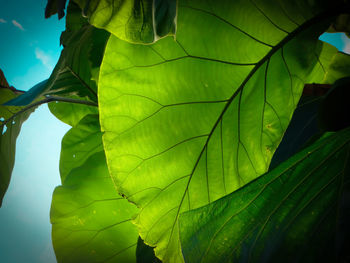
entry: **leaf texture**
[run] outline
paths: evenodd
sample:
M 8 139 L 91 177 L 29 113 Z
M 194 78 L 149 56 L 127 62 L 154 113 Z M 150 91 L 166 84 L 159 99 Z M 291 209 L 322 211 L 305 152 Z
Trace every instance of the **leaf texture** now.
M 74 0 L 83 10 L 83 14 L 89 18 L 89 22 L 98 28 L 102 28 L 110 32 L 119 38 L 134 43 L 152 43 L 156 41 L 160 38 L 169 35 L 174 35 L 176 31 L 176 0 L 139 0 L 135 1 L 121 0 Z
M 280 262 L 281 258 L 286 262 L 340 262 L 339 257 L 342 240 L 338 238 L 342 232 L 341 223 L 343 216 L 342 205 L 345 189 L 349 190 L 350 160 L 350 128 L 334 134 L 328 135 L 286 161 L 273 170 L 231 194 L 204 207 L 184 213 L 180 217 L 180 232 L 182 248 L 186 262 L 224 262 Z
M 97 115 L 87 115 L 65 135 L 62 141 L 62 148 L 60 162 L 60 170 L 62 185 L 56 188 L 53 195 L 51 210 L 52 236 L 54 248 L 58 262 L 115 262 L 136 263 L 136 250 L 138 235 L 136 227 L 132 224 L 131 219 L 138 209 L 118 194 L 108 171 L 102 144 L 102 136 Z
M 78 99 L 82 99 L 97 102 L 97 88 L 96 81 L 103 55 L 105 46 L 109 33 L 103 30 L 95 28 L 87 23 L 86 19 L 81 17 L 81 10 L 72 0 L 68 6 L 68 10 L 66 18 L 66 29 L 61 36 L 61 43 L 64 47 L 59 60 L 51 76 L 48 81 L 48 87 L 44 94 L 63 96 Z M 74 127 L 84 116 L 90 114 L 98 114 L 97 109 L 83 105 L 60 103 L 50 103 L 49 106 L 51 112 L 60 120 Z
M 328 6 L 328 2 L 314 4 L 304 1 L 279 1 L 275 6 L 269 1 L 189 1 L 183 0 L 178 3 L 177 38 L 164 38 L 152 45 L 136 45 L 125 42 L 113 36 L 109 39 L 101 68 L 99 82 L 99 107 L 104 146 L 110 173 L 119 191 L 140 207 L 140 212 L 135 220 L 141 237 L 147 245 L 154 246 L 156 255 L 165 262 L 182 262 L 178 225 L 178 218 L 181 212 L 204 206 L 238 189 L 267 171 L 272 157 L 288 125 L 305 83 L 323 82 L 329 69 L 330 62 L 323 64 L 321 58 L 325 52 L 335 55 L 337 51 L 318 40 L 318 36 L 329 26 L 332 16 L 339 11 Z
M 122 197 L 117 194 L 112 181 L 109 175 L 103 151 L 91 155 L 84 164 L 73 170 L 69 173 L 62 185 L 56 188 L 53 195 L 51 210 L 52 236 L 53 244 L 58 262 L 67 263 L 71 263 L 84 262 L 88 263 L 103 262 L 111 262 L 136 263 L 136 248 L 138 235 L 136 227 L 131 222 L 131 217 L 136 213 L 137 208 Z
M 63 182 L 72 169 L 79 167 L 85 163 L 89 156 L 93 154 L 98 152 L 103 151 L 102 140 L 102 134 L 100 130 L 98 115 L 87 115 L 74 127 L 68 131 L 62 140 L 62 148 L 60 158 L 60 171 L 61 181 Z

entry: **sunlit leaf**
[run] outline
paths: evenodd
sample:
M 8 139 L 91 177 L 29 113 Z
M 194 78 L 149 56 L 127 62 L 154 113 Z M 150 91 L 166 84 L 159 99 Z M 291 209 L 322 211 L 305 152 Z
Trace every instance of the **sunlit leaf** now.
M 137 212 L 137 208 L 119 195 L 109 175 L 103 150 L 98 115 L 89 115 L 84 118 L 64 136 L 62 143 L 62 149 L 60 163 L 60 169 L 62 185 L 55 189 L 51 208 L 51 216 L 53 244 L 58 262 L 115 262 L 136 263 L 136 247 L 138 236 L 137 230 L 131 221 L 132 216 Z
M 61 181 L 63 182 L 72 169 L 80 166 L 84 164 L 88 157 L 97 152 L 103 151 L 102 140 L 102 134 L 100 130 L 98 115 L 87 115 L 74 127 L 68 131 L 62 140 L 62 149 L 60 159 L 60 169 Z
M 93 263 L 97 262 L 136 263 L 136 248 L 138 235 L 136 227 L 131 223 L 131 217 L 136 213 L 137 208 L 122 197 L 117 194 L 112 181 L 109 175 L 103 151 L 94 154 L 81 166 L 73 170 L 69 173 L 62 186 L 57 187 L 54 192 L 51 210 L 52 236 L 53 244 L 58 262 L 67 263 L 75 263 L 80 262 Z
M 83 14 L 89 17 L 89 22 L 96 27 L 105 29 L 121 39 L 135 43 L 153 43 L 161 37 L 169 35 L 174 35 L 176 30 L 176 0 L 139 0 L 135 1 L 123 0 L 75 0 L 83 10 Z
M 334 14 L 339 13 L 342 7 L 332 4 L 307 1 L 279 1 L 273 4 L 269 1 L 199 1 L 179 0 L 176 39 L 170 37 L 162 39 L 152 45 L 133 45 L 112 36 L 108 42 L 100 73 L 99 84 L 99 106 L 104 145 L 110 172 L 119 191 L 142 209 L 135 220 L 141 237 L 149 246 L 155 246 L 155 254 L 165 262 L 182 262 L 178 228 L 178 216 L 182 212 L 208 204 L 239 188 L 267 171 L 271 158 L 287 127 L 300 96 L 305 83 L 324 82 L 330 63 L 323 64 L 321 58 L 324 52 L 336 54 L 337 50 L 318 40 L 319 35 L 327 29 Z
M 34 110 L 34 108 L 29 110 L 23 111 L 24 107 L 11 106 L 7 106 L 1 105 L 4 103 L 20 95 L 22 93 L 16 92 L 14 88 L 10 88 L 4 76 L 2 71 L 0 69 L 0 85 L 1 83 L 0 92 L 0 208 L 2 203 L 5 193 L 9 185 L 12 172 L 14 165 L 15 160 L 16 140 L 21 128 L 22 124 L 29 116 Z
M 293 262 L 341 262 L 338 257 L 341 250 L 347 249 L 341 245 L 343 240 L 339 239 L 342 228 L 343 213 L 342 208 L 343 191 L 350 182 L 350 128 L 322 139 L 291 158 L 273 170 L 235 192 L 204 207 L 184 213 L 180 217 L 180 234 L 183 254 L 186 262 L 223 262 Z

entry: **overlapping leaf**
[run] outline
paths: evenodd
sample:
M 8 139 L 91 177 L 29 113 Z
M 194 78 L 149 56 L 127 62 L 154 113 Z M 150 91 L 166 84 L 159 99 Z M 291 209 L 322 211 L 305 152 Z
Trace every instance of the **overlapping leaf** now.
M 186 262 L 223 262 L 280 262 L 282 258 L 284 262 L 340 262 L 339 255 L 342 250 L 346 251 L 346 247 L 342 247 L 344 241 L 340 238 L 344 218 L 342 208 L 344 187 L 349 192 L 350 172 L 350 128 L 322 139 L 291 158 L 273 170 L 235 192 L 204 207 L 184 213 L 180 217 L 180 232 L 182 248 Z
M 51 94 L 63 96 L 67 96 L 71 98 L 87 100 L 97 102 L 97 87 L 96 82 L 106 42 L 109 34 L 103 30 L 95 28 L 87 23 L 86 19 L 81 16 L 81 10 L 75 3 L 71 1 L 68 7 L 66 19 L 66 31 L 61 34 L 61 43 L 64 47 L 60 58 L 48 82 L 48 88 L 45 94 Z M 98 110 L 93 107 L 86 107 L 86 105 L 59 103 L 51 103 L 49 107 L 52 113 L 58 118 L 64 122 L 72 126 L 76 125 L 81 118 L 88 114 L 96 114 Z
M 176 30 L 176 0 L 139 0 L 135 1 L 121 0 L 74 0 L 83 10 L 83 14 L 89 17 L 89 22 L 96 27 L 105 29 L 121 39 L 135 43 L 152 43 L 156 41 L 160 38 L 169 35 L 174 35 Z
M 132 263 L 136 262 L 136 247 L 138 236 L 136 227 L 132 224 L 131 219 L 138 209 L 118 194 L 109 175 L 102 145 L 102 137 L 97 115 L 87 115 L 78 124 L 67 133 L 63 139 L 60 166 L 62 185 L 55 189 L 51 208 L 52 236 L 56 256 L 59 262 L 119 262 Z
M 66 178 L 62 186 L 57 187 L 54 192 L 51 210 L 52 236 L 54 248 L 58 262 L 68 263 L 85 262 L 89 263 L 96 262 L 111 262 L 136 263 L 136 246 L 138 237 L 137 228 L 131 223 L 131 218 L 136 212 L 137 208 L 122 197 L 117 194 L 112 181 L 109 175 L 103 151 L 92 155 L 84 164 L 70 172 Z
M 272 5 L 270 1 L 191 1 L 181 0 L 178 5 L 178 24 L 176 40 L 169 38 L 162 39 L 152 45 L 132 45 L 112 36 L 108 42 L 100 73 L 99 86 L 99 105 L 105 150 L 110 171 L 118 190 L 142 209 L 135 221 L 146 244 L 155 246 L 156 255 L 165 262 L 182 262 L 178 230 L 178 216 L 182 212 L 205 205 L 239 188 L 267 171 L 272 155 L 280 141 L 295 108 L 305 83 L 323 82 L 330 66 L 321 62 L 324 52 L 336 54 L 336 50 L 316 39 L 328 27 L 333 14 L 340 12 L 333 3 L 330 7 L 327 2 L 317 3 L 302 1 L 280 1 Z
M 10 88 L 6 80 L 2 71 L 0 69 L 0 85 L 1 83 L 0 92 L 0 208 L 6 191 L 9 185 L 13 167 L 14 167 L 15 158 L 16 142 L 17 137 L 20 131 L 21 127 L 23 123 L 29 116 L 34 110 L 34 108 L 27 110 L 23 111 L 24 107 L 11 106 L 7 106 L 1 105 L 6 102 L 14 98 L 15 98 L 21 94 L 11 87 Z
M 51 95 L 56 95 L 73 98 L 78 98 L 95 102 L 97 101 L 97 88 L 96 81 L 104 50 L 105 45 L 109 35 L 106 31 L 95 28 L 89 24 L 81 15 L 81 10 L 77 5 L 71 2 L 68 7 L 68 13 L 66 19 L 66 29 L 61 36 L 61 43 L 64 47 L 59 60 L 52 74 L 49 79 L 35 86 L 30 90 L 9 103 L 9 105 L 24 106 L 31 103 L 40 96 Z M 50 108 L 54 115 L 58 110 L 58 117 L 72 113 L 60 106 Z M 91 109 L 86 111 L 91 114 Z
M 93 154 L 98 152 L 103 151 L 102 140 L 102 134 L 100 130 L 98 115 L 87 115 L 74 127 L 69 131 L 66 134 L 62 140 L 62 149 L 60 159 L 60 172 L 61 180 L 63 183 L 66 177 L 72 169 L 78 167 L 82 165 L 86 162 L 87 158 Z

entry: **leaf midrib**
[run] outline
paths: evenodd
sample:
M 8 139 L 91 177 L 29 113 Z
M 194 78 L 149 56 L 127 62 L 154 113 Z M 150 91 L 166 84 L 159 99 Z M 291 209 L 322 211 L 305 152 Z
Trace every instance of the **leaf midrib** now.
M 169 242 L 172 237 L 175 225 L 178 221 L 178 219 L 182 205 L 192 178 L 194 173 L 203 154 L 216 128 L 222 119 L 225 113 L 233 101 L 244 88 L 247 83 L 258 69 L 268 60 L 280 49 L 297 35 L 310 27 L 318 22 L 322 21 L 324 19 L 329 18 L 335 16 L 341 12 L 341 4 L 332 9 L 325 12 L 323 12 L 307 21 L 298 27 L 290 33 L 275 46 L 257 63 L 238 88 L 228 100 L 217 120 L 214 124 L 212 129 L 209 133 L 208 137 L 198 157 L 190 174 L 189 179 L 187 184 L 183 195 L 181 199 L 173 226 L 172 226 L 170 235 L 166 250 L 168 249 L 170 242 Z

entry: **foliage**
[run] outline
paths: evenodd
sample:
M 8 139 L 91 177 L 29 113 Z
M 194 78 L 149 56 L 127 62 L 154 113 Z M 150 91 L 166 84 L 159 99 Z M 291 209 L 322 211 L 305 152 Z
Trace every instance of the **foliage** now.
M 51 211 L 53 244 L 58 262 L 241 262 L 318 261 L 321 254 L 332 262 L 341 261 L 348 257 L 346 247 L 349 230 L 345 223 L 349 215 L 346 199 L 349 177 L 349 121 L 348 116 L 350 56 L 317 39 L 325 31 L 349 31 L 346 22 L 350 13 L 348 1 L 269 1 L 265 0 L 247 1 L 152 0 L 123 1 L 70 0 L 67 8 L 66 29 L 61 36 L 62 54 L 50 78 L 20 96 L 6 83 L 2 89 L 0 114 L 3 133 L 0 138 L 1 154 L 0 178 L 1 196 L 6 192 L 14 161 L 14 142 L 21 124 L 35 107 L 48 102 L 51 112 L 59 119 L 73 127 L 62 140 L 60 171 L 62 185 L 54 190 Z M 46 10 L 46 17 L 58 13 L 60 18 L 64 16 L 65 0 L 49 1 Z M 334 115 L 342 116 L 340 122 L 335 121 Z M 309 91 L 310 86 L 323 92 Z M 12 125 L 10 121 L 16 115 L 16 123 Z

